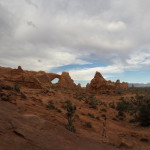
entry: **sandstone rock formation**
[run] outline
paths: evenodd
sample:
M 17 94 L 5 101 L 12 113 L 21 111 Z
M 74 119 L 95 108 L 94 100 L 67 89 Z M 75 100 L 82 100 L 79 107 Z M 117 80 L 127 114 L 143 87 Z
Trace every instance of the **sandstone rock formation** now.
M 93 93 L 104 94 L 109 93 L 112 92 L 110 93 L 114 92 L 114 87 L 115 87 L 110 81 L 106 81 L 100 73 L 101 72 L 96 72 L 94 78 L 93 78 L 88 86 L 88 91 L 92 92 Z
M 132 88 L 135 88 L 134 84 L 132 84 Z
M 105 80 L 101 74 L 99 73 L 101 72 L 96 72 L 94 77 L 91 81 L 90 84 L 87 84 L 86 89 L 88 91 L 93 93 L 102 94 L 109 94 L 116 93 L 117 89 L 127 89 L 128 87 L 128 83 L 125 82 L 121 83 L 120 84 L 120 80 L 118 80 L 115 82 Z
M 60 75 L 60 79 L 58 83 L 58 86 L 62 88 L 76 88 L 77 87 L 73 80 L 71 78 L 68 72 L 62 72 L 61 77 Z
M 0 81 L 2 82 L 4 81 L 8 83 L 12 86 L 16 83 L 29 88 L 37 89 L 41 89 L 43 87 L 50 87 L 52 86 L 60 88 L 80 88 L 80 86 L 77 86 L 71 78 L 68 72 L 64 72 L 60 75 L 55 73 L 47 73 L 43 71 L 36 72 L 34 71 L 26 71 L 21 68 L 19 65 L 17 69 L 6 68 L 0 67 L 0 74 L 1 72 Z M 54 84 L 51 82 L 56 78 L 60 79 L 59 80 L 58 83 Z
M 125 82 L 120 83 L 120 80 L 117 80 L 115 83 L 116 88 L 119 89 L 128 89 L 128 84 L 129 83 Z
M 80 82 L 77 86 L 77 88 L 81 89 L 82 88 Z

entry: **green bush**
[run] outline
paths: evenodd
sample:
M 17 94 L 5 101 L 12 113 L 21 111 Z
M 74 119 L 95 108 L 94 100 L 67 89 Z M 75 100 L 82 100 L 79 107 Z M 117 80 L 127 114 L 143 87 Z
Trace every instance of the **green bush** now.
M 101 117 L 105 118 L 106 116 L 106 114 L 102 114 Z
M 101 111 L 106 112 L 108 111 L 104 108 L 102 108 Z
M 123 101 L 124 100 L 126 99 L 122 96 L 122 98 L 121 96 L 119 100 Z
M 56 111 L 60 113 L 62 112 L 60 109 L 56 108 Z
M 150 126 L 150 104 L 146 104 L 148 105 L 145 104 L 141 105 L 141 106 L 139 110 L 138 119 L 142 127 L 143 126 Z
M 92 118 L 95 118 L 94 114 L 88 113 L 88 116 Z
M 123 111 L 118 111 L 118 114 L 115 116 L 120 120 L 124 120 L 124 119 L 126 116 Z
M 117 121 L 117 118 L 113 117 L 112 120 Z
M 100 120 L 100 117 L 98 116 L 95 118 L 98 120 Z
M 92 123 L 90 122 L 86 122 L 85 125 L 86 127 L 91 128 L 92 128 Z
M 49 109 L 56 109 L 55 105 L 54 107 L 54 102 L 51 100 L 49 100 L 47 105 L 45 106 Z
M 129 111 L 133 110 L 133 104 L 129 102 L 124 99 L 123 99 L 117 103 L 116 109 L 119 111 L 129 112 Z
M 100 106 L 101 105 L 102 105 L 106 107 L 107 107 L 107 103 L 105 102 L 101 102 Z
M 133 118 L 134 119 L 130 119 L 129 122 L 129 123 L 133 123 L 137 122 L 137 120 Z
M 120 95 L 122 95 L 124 93 L 123 90 L 117 90 L 117 94 Z
M 114 102 L 110 102 L 109 105 L 110 108 L 115 109 L 115 103 Z
M 89 104 L 89 108 L 97 109 L 98 104 L 98 100 L 93 96 L 91 96 L 87 99 L 86 100 L 85 102 L 88 104 Z
M 136 95 L 133 99 L 132 97 L 132 101 L 131 101 L 133 106 L 133 110 L 130 112 L 132 113 L 134 118 L 133 119 L 140 123 L 141 126 L 150 126 L 150 96 L 148 95 Z
M 54 104 L 53 100 L 49 100 L 47 105 L 45 106 L 49 109 L 53 109 L 57 111 L 59 113 L 63 112 L 62 111 L 54 105 Z
M 86 97 L 86 95 L 82 93 L 76 93 L 74 96 L 74 98 L 80 100 L 81 101 L 85 99 Z
M 0 89 L 1 91 L 4 87 L 4 86 L 1 82 L 0 84 Z
M 68 119 L 68 124 L 66 126 L 67 129 L 72 132 L 76 132 L 76 130 L 73 123 L 74 121 L 74 117 L 76 109 L 76 106 L 72 104 L 73 103 L 69 100 L 67 100 L 66 103 L 65 108 L 67 112 L 66 115 L 67 121 Z

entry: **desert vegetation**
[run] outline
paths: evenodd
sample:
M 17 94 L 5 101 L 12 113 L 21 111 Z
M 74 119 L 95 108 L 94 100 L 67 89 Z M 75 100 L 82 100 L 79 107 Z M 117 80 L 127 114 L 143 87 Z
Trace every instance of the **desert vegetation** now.
M 76 108 L 76 106 L 72 104 L 73 103 L 69 100 L 67 100 L 66 103 L 65 107 L 63 108 L 65 108 L 67 112 L 66 111 L 66 116 L 68 123 L 66 126 L 67 129 L 72 132 L 76 132 L 76 130 L 74 124 L 74 119 Z

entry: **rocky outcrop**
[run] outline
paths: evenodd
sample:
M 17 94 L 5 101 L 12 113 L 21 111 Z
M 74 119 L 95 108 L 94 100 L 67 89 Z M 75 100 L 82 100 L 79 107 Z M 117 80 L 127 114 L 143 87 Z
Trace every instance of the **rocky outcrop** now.
M 61 75 L 54 73 L 47 73 L 43 71 L 36 72 L 34 71 L 27 71 L 23 70 L 21 66 L 20 67 L 19 65 L 17 69 L 6 68 L 0 67 L 0 71 L 1 75 L 0 80 L 1 82 L 5 81 L 6 82 L 13 86 L 16 83 L 22 86 L 28 87 L 29 88 L 40 89 L 47 86 L 51 87 L 52 86 L 60 88 L 81 88 L 81 86 L 79 85 L 77 86 L 71 78 L 68 72 L 62 72 L 62 74 Z M 59 79 L 58 83 L 54 84 L 53 85 L 52 80 L 56 79 L 57 78 Z
M 128 83 L 125 82 L 121 83 L 120 84 L 120 80 L 118 80 L 115 82 L 105 80 L 101 74 L 99 73 L 101 72 L 96 72 L 95 76 L 94 77 L 91 81 L 90 84 L 87 84 L 86 89 L 88 91 L 93 93 L 102 94 L 108 94 L 117 93 L 115 92 L 119 89 L 127 89 L 128 87 Z
M 132 88 L 134 89 L 135 87 L 133 83 L 131 87 Z
M 77 88 L 81 89 L 82 88 L 80 82 L 77 86 Z
M 123 89 L 128 89 L 128 87 L 129 87 L 127 82 L 124 82 L 120 83 L 120 88 Z
M 121 84 L 120 80 L 117 80 L 115 83 L 116 88 L 119 89 L 127 89 L 128 87 L 128 83 L 126 82 L 122 82 Z
M 62 72 L 61 77 L 60 75 L 60 79 L 57 85 L 58 86 L 62 88 L 76 88 L 77 87 L 73 80 L 71 78 L 68 72 Z
M 114 91 L 114 87 L 115 87 L 113 83 L 112 85 L 112 82 L 105 80 L 101 74 L 99 73 L 101 72 L 96 72 L 95 76 L 94 77 L 91 81 L 89 85 L 88 86 L 88 91 L 93 93 L 102 94 L 106 94 L 113 93 Z
M 60 88 L 79 88 L 79 86 L 77 86 L 71 78 L 68 72 L 62 72 L 62 73 L 61 75 L 54 73 L 46 73 L 42 71 L 40 71 L 36 76 L 43 86 L 52 86 Z M 58 83 L 53 84 L 52 81 L 55 79 L 57 79 L 55 78 L 59 79 Z

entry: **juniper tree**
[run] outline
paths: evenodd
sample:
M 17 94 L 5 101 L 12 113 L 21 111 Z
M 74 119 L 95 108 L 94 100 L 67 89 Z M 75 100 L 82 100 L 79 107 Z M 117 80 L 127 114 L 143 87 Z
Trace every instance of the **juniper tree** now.
M 67 100 L 65 105 L 65 109 L 67 110 L 66 116 L 68 123 L 66 126 L 66 128 L 72 132 L 75 132 L 76 130 L 73 123 L 74 123 L 74 117 L 76 109 L 76 106 L 72 104 L 73 103 L 69 100 Z

